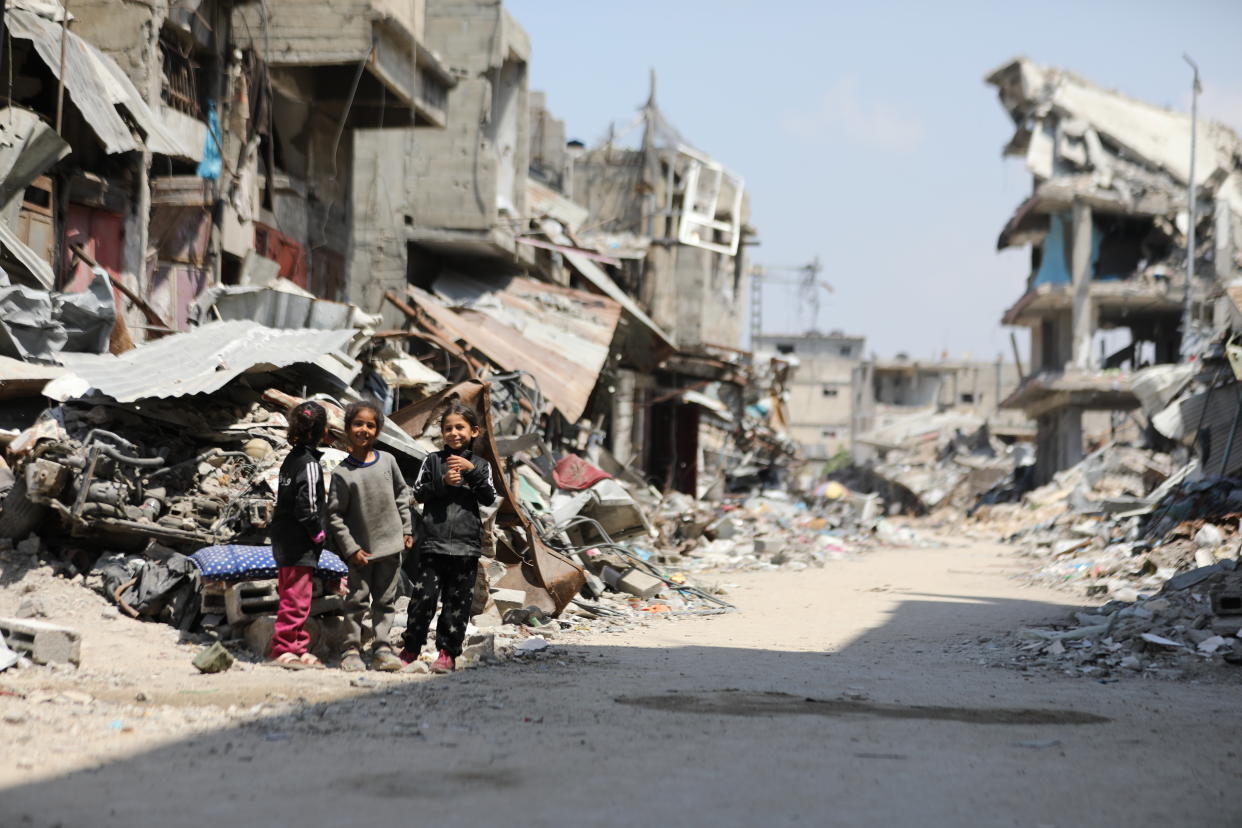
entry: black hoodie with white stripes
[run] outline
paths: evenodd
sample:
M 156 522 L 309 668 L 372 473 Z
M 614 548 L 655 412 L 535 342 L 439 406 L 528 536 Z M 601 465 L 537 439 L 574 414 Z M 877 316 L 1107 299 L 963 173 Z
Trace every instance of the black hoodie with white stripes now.
M 277 498 L 270 530 L 274 556 L 279 566 L 316 566 L 324 543 L 313 540 L 324 530 L 326 497 L 319 452 L 305 446 L 294 446 L 284 461 L 280 470 Z

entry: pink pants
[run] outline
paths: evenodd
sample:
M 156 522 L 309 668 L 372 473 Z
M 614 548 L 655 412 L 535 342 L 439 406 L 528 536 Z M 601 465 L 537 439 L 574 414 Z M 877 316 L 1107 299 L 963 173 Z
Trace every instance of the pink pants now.
M 299 655 L 306 653 L 310 638 L 304 627 L 311 608 L 313 581 L 313 566 L 284 566 L 278 568 L 278 581 L 279 603 L 270 653 L 273 658 L 287 652 Z

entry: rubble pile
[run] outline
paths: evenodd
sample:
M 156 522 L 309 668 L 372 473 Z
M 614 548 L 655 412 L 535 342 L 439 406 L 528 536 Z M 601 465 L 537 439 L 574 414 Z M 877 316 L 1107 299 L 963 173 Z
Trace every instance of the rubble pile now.
M 436 414 L 452 398 L 474 407 L 486 428 L 475 452 L 494 464 L 503 502 L 488 524 L 465 663 L 536 656 L 553 637 L 588 630 L 615 630 L 661 618 L 729 611 L 732 605 L 693 581 L 688 572 L 740 558 L 743 539 L 752 561 L 803 566 L 848 549 L 835 535 L 855 527 L 841 503 L 818 515 L 774 498 L 752 499 L 726 515 L 709 515 L 696 536 L 684 518 L 710 507 L 674 492 L 667 497 L 603 450 L 591 426 L 568 426 L 528 373 L 502 371 L 429 340 L 412 340 L 408 351 L 364 328 L 334 331 L 275 330 L 248 320 L 225 319 L 114 355 L 63 355 L 66 369 L 37 389 L 52 402 L 31 425 L 5 433 L 5 462 L 0 479 L 0 553 L 26 569 L 43 564 L 94 589 L 126 616 L 170 624 L 192 639 L 225 644 L 234 659 L 260 660 L 269 647 L 278 599 L 267 529 L 272 516 L 279 467 L 287 452 L 285 410 L 310 397 L 328 409 L 330 436 L 342 437 L 344 407 L 364 394 L 405 404 L 392 412 L 378 440 L 411 479 L 423 457 L 438 445 Z M 342 561 L 325 552 L 307 627 L 313 650 L 326 660 L 335 658 L 343 625 Z M 727 554 L 682 560 L 708 534 L 719 543 L 740 538 Z M 323 452 L 325 476 L 345 454 L 331 447 Z M 219 648 L 203 663 L 228 668 Z M 796 526 L 795 545 L 773 542 Z M 174 352 L 202 357 L 186 364 L 169 359 Z M 589 453 L 614 470 L 610 474 L 583 458 Z M 762 424 L 746 420 L 752 439 Z
M 1120 671 L 1176 678 L 1191 676 L 1214 664 L 1242 664 L 1242 574 L 1238 561 L 1229 558 L 1209 566 L 1195 568 L 1167 580 L 1161 588 L 1129 601 L 1115 600 L 1095 609 L 1075 613 L 1070 623 L 1049 628 L 1026 628 L 1017 634 L 1018 655 L 1010 662 L 1018 667 L 1056 669 L 1068 675 L 1107 679 Z
M 880 494 L 892 509 L 908 514 L 921 515 L 950 509 L 959 513 L 967 512 L 981 496 L 993 502 L 1006 499 L 1006 482 L 1011 488 L 1016 470 L 1028 467 L 1031 461 L 1026 444 L 1008 445 L 991 434 L 988 424 L 982 417 L 966 412 L 919 412 L 900 416 L 858 437 L 858 442 L 867 446 L 875 458 L 850 467 L 832 476 L 856 490 Z

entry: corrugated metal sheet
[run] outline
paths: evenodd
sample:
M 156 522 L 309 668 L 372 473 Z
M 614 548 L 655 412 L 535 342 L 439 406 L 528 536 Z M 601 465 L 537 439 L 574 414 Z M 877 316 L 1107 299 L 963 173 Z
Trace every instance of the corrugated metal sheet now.
M 0 355 L 0 399 L 22 396 L 36 395 L 47 382 L 66 373 L 63 367 L 30 363 Z
M 188 152 L 172 134 L 165 129 L 158 116 L 147 107 L 137 89 L 114 61 L 94 46 L 72 32 L 68 32 L 65 47 L 64 83 L 70 98 L 109 154 L 139 150 L 144 145 L 136 139 L 116 107 L 124 106 L 141 130 L 146 133 L 146 146 L 156 153 L 188 158 Z M 6 23 L 13 37 L 31 41 L 41 59 L 54 76 L 60 77 L 61 29 L 59 25 L 34 13 L 20 9 L 8 9 Z
M 235 378 L 245 373 L 266 371 L 297 364 L 315 364 L 348 385 L 360 369 L 358 363 L 343 352 L 357 332 L 350 330 L 276 330 L 248 321 L 228 321 L 209 324 L 187 332 L 159 339 L 118 356 L 62 353 L 57 358 L 88 386 L 122 403 L 154 398 L 172 398 L 217 391 Z
M 223 320 L 251 320 L 272 328 L 338 330 L 379 325 L 379 319 L 363 312 L 355 305 L 319 299 L 304 291 L 272 286 L 260 287 L 222 286 L 211 290 L 200 304 L 204 314 L 213 306 Z M 278 280 L 289 285 L 288 280 Z
M 1242 383 L 1235 383 L 1180 398 L 1152 418 L 1152 425 L 1164 436 L 1198 448 L 1205 473 L 1212 475 L 1233 473 L 1242 467 Z M 1234 429 L 1235 418 L 1240 421 L 1229 450 L 1229 456 L 1221 466 L 1230 434 Z
M 578 253 L 564 251 L 565 258 L 576 271 L 594 285 L 607 296 L 619 303 L 626 312 L 650 332 L 662 345 L 675 350 L 675 343 L 672 337 L 661 329 L 642 309 L 639 305 L 618 286 L 605 271 L 589 258 Z M 572 246 L 574 242 L 553 222 L 543 221 L 540 226 L 554 242 L 563 245 Z
M 20 240 L 14 232 L 4 223 L 0 222 L 0 243 L 14 259 L 21 263 L 31 276 L 37 280 L 44 289 L 51 291 L 55 286 L 55 277 L 50 264 L 43 259 L 33 250 Z
M 463 340 L 506 370 L 525 370 L 535 377 L 544 396 L 571 422 L 581 417 L 606 361 L 621 312 L 620 307 L 607 297 L 522 278 L 513 278 L 502 286 L 493 287 L 459 276 L 438 281 L 436 288 L 464 307 L 455 313 L 434 296 L 411 287 L 410 292 L 414 300 L 451 338 Z

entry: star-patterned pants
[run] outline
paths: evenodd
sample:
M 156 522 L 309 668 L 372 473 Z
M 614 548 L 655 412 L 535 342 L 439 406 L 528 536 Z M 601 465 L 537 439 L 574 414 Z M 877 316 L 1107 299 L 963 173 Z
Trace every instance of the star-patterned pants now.
M 417 654 L 425 643 L 438 601 L 442 605 L 436 632 L 436 649 L 445 651 L 453 658 L 460 656 L 468 622 L 478 564 L 476 557 L 425 553 L 420 556 L 416 569 L 411 573 L 413 586 L 403 640 L 405 648 Z

